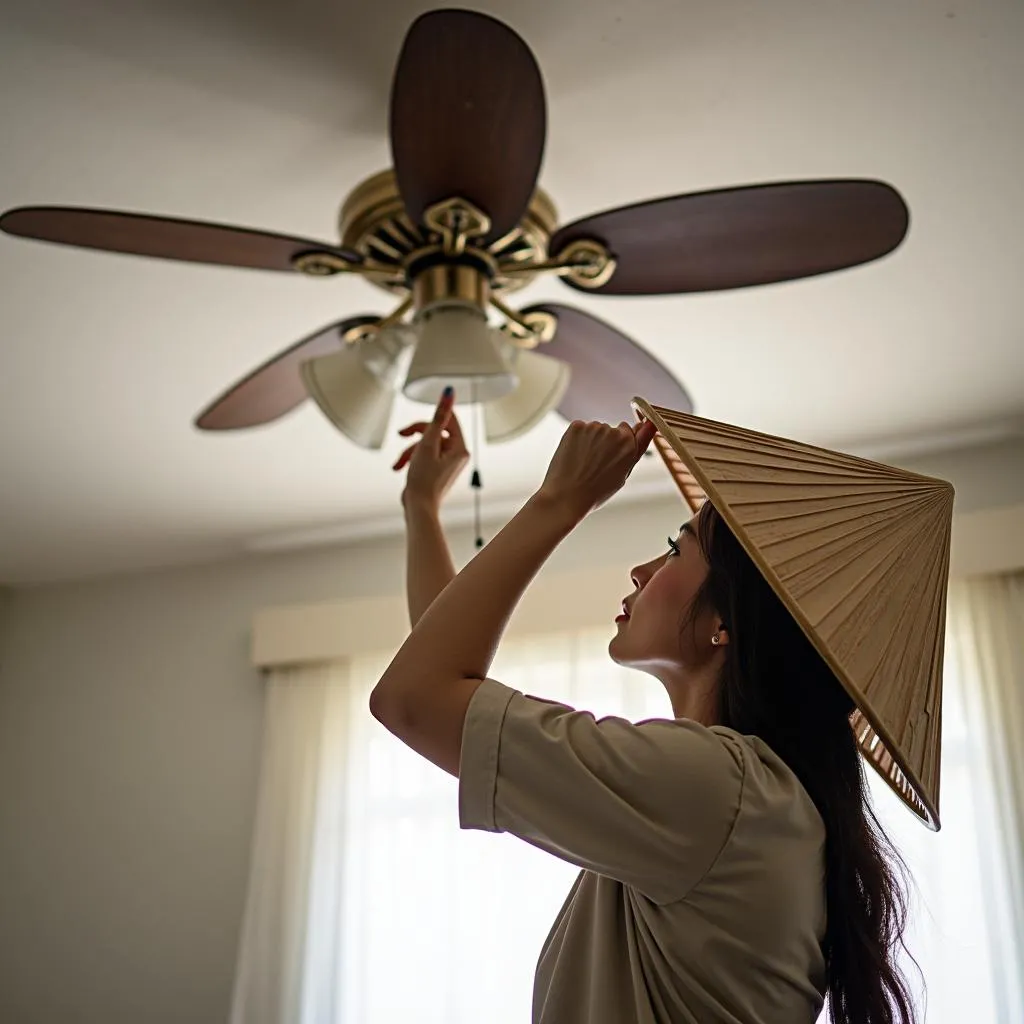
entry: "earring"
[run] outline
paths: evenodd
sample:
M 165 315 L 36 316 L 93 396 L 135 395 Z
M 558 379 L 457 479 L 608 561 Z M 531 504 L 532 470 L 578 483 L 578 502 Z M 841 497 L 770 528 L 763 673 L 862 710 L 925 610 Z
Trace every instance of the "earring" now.
M 720 646 L 721 642 L 720 634 L 717 632 L 711 636 L 711 644 L 715 646 Z

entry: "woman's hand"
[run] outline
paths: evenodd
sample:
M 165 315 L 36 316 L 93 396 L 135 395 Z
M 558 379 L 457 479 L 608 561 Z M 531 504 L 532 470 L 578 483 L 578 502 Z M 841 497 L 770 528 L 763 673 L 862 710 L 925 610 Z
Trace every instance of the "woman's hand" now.
M 656 428 L 647 420 L 632 426 L 623 421 L 616 428 L 601 422 L 573 421 L 566 431 L 552 459 L 538 494 L 566 509 L 572 517 L 581 520 L 591 511 L 601 505 L 620 489 L 656 434 Z
M 398 472 L 408 465 L 406 484 L 402 497 L 403 505 L 408 506 L 410 502 L 436 510 L 468 462 L 469 456 L 458 420 L 454 412 L 454 391 L 448 388 L 440 400 L 431 422 L 422 421 L 411 424 L 398 432 L 404 437 L 420 434 L 420 440 L 408 447 L 394 464 L 393 469 Z

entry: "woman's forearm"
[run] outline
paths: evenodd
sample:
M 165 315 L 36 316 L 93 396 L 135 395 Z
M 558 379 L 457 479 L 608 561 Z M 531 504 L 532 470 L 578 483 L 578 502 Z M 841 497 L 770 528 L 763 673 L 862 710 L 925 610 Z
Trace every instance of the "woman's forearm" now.
M 376 696 L 402 702 L 429 699 L 432 692 L 456 679 L 483 678 L 488 671 L 505 626 L 528 584 L 556 547 L 578 522 L 578 517 L 562 504 L 536 494 L 496 537 L 449 583 L 419 618 L 407 640 L 378 684 Z
M 410 623 L 414 627 L 435 599 L 456 575 L 449 549 L 440 521 L 438 509 L 430 503 L 409 498 L 403 501 L 406 524 L 407 547 L 406 554 L 406 588 Z
M 529 583 L 561 541 L 590 512 L 618 490 L 654 436 L 650 424 L 612 426 L 574 421 L 563 436 L 541 487 L 504 529 L 439 593 L 422 615 L 370 695 L 370 709 L 375 718 L 414 750 L 454 776 L 460 773 L 463 730 L 468 709 L 488 672 L 507 623 Z
M 506 624 L 529 582 L 577 521 L 564 505 L 535 495 L 502 531 L 445 587 L 422 615 L 370 696 L 370 710 L 376 719 L 411 748 L 454 776 L 459 774 L 464 720 L 474 694 L 487 674 Z

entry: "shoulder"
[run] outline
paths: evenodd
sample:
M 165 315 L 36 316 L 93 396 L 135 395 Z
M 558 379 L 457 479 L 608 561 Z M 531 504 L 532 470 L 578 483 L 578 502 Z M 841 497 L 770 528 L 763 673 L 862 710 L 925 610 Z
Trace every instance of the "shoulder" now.
M 813 802 L 800 780 L 786 762 L 760 737 L 743 734 L 724 726 L 715 726 L 711 729 L 742 763 L 744 780 L 743 795 L 743 809 L 749 816 L 761 818 L 771 817 L 786 825 L 787 830 L 794 829 L 816 840 L 824 838 L 824 824 Z
M 616 716 L 596 717 L 588 711 L 580 711 L 559 703 L 517 693 L 510 700 L 508 716 L 540 724 L 549 732 L 554 732 L 572 740 L 594 744 L 650 782 L 652 777 L 645 769 L 684 768 L 688 779 L 703 775 L 729 782 L 733 789 L 741 783 L 745 765 L 744 757 L 737 744 L 738 734 L 707 727 L 689 719 L 653 718 L 635 722 Z M 680 781 L 670 772 L 660 776 L 668 783 Z
M 738 809 L 747 764 L 732 738 L 688 719 L 649 719 L 635 723 L 617 716 L 600 717 L 559 703 L 528 696 L 501 686 L 494 688 L 494 700 L 503 706 L 502 753 L 535 766 L 547 759 L 562 762 L 563 770 L 557 774 L 568 781 L 579 773 L 565 769 L 574 762 L 602 778 L 606 786 L 637 806 L 649 809 L 662 808 L 660 816 L 695 820 L 731 819 Z
M 611 732 L 630 736 L 633 742 L 648 745 L 661 756 L 671 761 L 685 762 L 692 770 L 707 772 L 716 777 L 728 778 L 735 785 L 740 785 L 748 765 L 741 737 L 730 730 L 722 730 L 717 727 L 708 727 L 688 719 L 647 719 L 634 724 L 620 719 L 601 719 L 600 725 Z

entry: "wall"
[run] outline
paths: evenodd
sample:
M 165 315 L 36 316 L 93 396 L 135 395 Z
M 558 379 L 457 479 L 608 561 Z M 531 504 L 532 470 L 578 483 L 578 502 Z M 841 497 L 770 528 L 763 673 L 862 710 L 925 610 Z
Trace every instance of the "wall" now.
M 29 1024 L 59 1020 L 95 1024 L 221 1024 L 227 1017 L 246 875 L 257 779 L 262 709 L 260 678 L 250 663 L 250 627 L 256 612 L 266 607 L 349 599 L 393 597 L 402 587 L 401 543 L 393 538 L 346 548 L 309 550 L 144 575 L 17 591 L 0 604 L 0 1020 Z M 627 567 L 658 548 L 680 519 L 679 502 L 669 499 L 635 505 L 615 504 L 586 522 L 553 557 L 549 572 L 561 574 L 612 564 L 621 566 L 622 591 L 608 594 L 609 620 L 628 586 Z M 1004 446 L 1002 451 L 968 452 L 929 461 L 928 469 L 957 483 L 959 507 L 972 510 L 1024 501 L 1024 446 Z M 452 544 L 462 558 L 472 551 L 470 534 L 458 530 Z
M 12 595 L 0 628 L 0 1021 L 37 1022 L 219 1024 L 226 1019 L 243 898 L 257 777 L 262 707 L 260 680 L 249 659 L 250 622 L 259 607 L 354 596 L 394 595 L 403 585 L 401 547 L 392 539 L 356 547 L 303 551 L 125 578 L 23 590 Z M 678 506 L 672 502 L 670 523 L 649 510 L 630 511 L 636 557 L 677 525 Z M 595 519 L 555 561 L 555 565 L 587 563 L 607 542 L 594 536 Z M 472 537 L 461 530 L 452 543 L 464 556 L 472 551 Z

